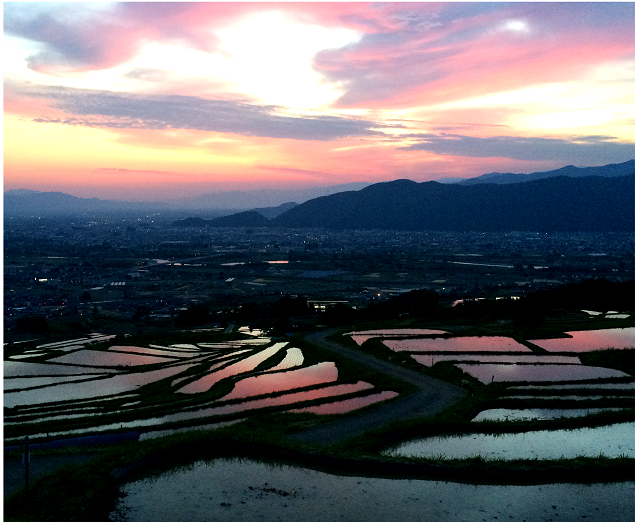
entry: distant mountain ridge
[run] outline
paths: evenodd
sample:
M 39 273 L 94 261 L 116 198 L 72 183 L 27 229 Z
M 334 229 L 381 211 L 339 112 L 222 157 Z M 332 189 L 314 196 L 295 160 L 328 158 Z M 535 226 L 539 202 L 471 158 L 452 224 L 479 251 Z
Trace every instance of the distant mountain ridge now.
M 596 167 L 576 167 L 571 165 L 550 171 L 538 172 L 527 174 L 503 173 L 489 173 L 473 178 L 465 179 L 457 182 L 463 185 L 469 185 L 483 183 L 508 184 L 515 183 L 519 183 L 560 176 L 575 177 L 586 177 L 590 176 L 609 177 L 617 177 L 635 174 L 635 160 L 631 160 L 626 162 L 618 164 L 612 164 Z M 453 181 L 444 181 L 453 183 L 456 178 L 449 178 Z
M 266 218 L 271 219 L 276 217 L 285 212 L 298 205 L 297 203 L 293 202 L 287 202 L 275 207 L 257 208 L 253 210 Z
M 41 215 L 121 211 L 199 211 L 215 211 L 217 215 L 237 212 L 244 209 L 255 209 L 270 219 L 298 203 L 292 203 L 296 197 L 299 203 L 319 196 L 333 194 L 345 190 L 361 189 L 371 184 L 366 182 L 357 182 L 323 187 L 313 187 L 302 190 L 236 191 L 205 194 L 192 198 L 155 202 L 146 202 L 107 200 L 95 198 L 81 198 L 61 192 L 43 192 L 26 189 L 15 189 L 4 192 L 4 213 L 8 215 L 32 214 Z
M 4 192 L 4 213 L 9 215 L 34 213 L 43 215 L 73 213 L 105 212 L 138 210 L 142 211 L 164 209 L 168 208 L 166 204 L 138 202 L 130 202 L 111 200 L 103 200 L 96 198 L 81 198 L 61 192 L 41 192 L 24 189 L 16 189 Z
M 202 216 L 216 217 L 232 214 L 228 219 L 214 223 L 203 219 L 201 223 L 181 226 L 298 226 L 357 227 L 371 228 L 382 227 L 419 229 L 424 226 L 460 229 L 460 225 L 435 215 L 428 217 L 429 225 L 419 224 L 416 216 L 425 214 L 425 210 L 408 204 L 425 191 L 423 184 L 406 180 L 373 184 L 362 182 L 298 190 L 241 191 L 203 195 L 185 200 L 175 200 L 171 202 L 131 202 L 77 197 L 60 192 L 41 192 L 25 189 L 10 190 L 4 193 L 4 215 L 39 215 L 108 213 L 119 212 L 156 212 L 173 213 L 173 219 L 197 212 Z M 441 207 L 439 201 L 448 198 L 449 189 L 458 190 L 462 187 L 491 187 L 520 185 L 544 180 L 593 178 L 601 181 L 602 197 L 616 184 L 615 180 L 628 176 L 635 177 L 635 161 L 631 160 L 624 163 L 582 168 L 570 166 L 551 171 L 529 174 L 492 173 L 455 183 L 426 182 L 448 188 L 438 196 L 436 188 L 431 187 L 432 196 L 425 196 L 425 204 L 446 214 L 454 209 L 462 215 L 467 215 L 470 223 L 481 223 L 487 227 L 499 227 L 498 223 L 483 216 L 489 203 L 468 201 L 460 208 L 459 201 L 447 200 L 449 207 Z M 393 203 L 402 206 L 406 215 L 391 219 L 381 219 L 366 203 L 380 186 L 396 190 L 404 183 L 412 187 L 402 199 Z M 320 203 L 306 204 L 315 200 L 328 201 L 325 211 L 334 216 L 344 216 L 333 223 L 330 215 L 322 219 L 312 217 L 314 206 Z M 360 218 L 345 215 L 339 201 L 352 206 L 352 211 L 361 207 L 364 213 Z M 500 202 L 490 189 L 487 195 L 477 193 L 476 198 L 494 198 L 492 204 L 509 209 L 510 202 Z M 283 197 L 292 193 L 301 196 L 302 210 L 294 203 L 282 203 Z M 375 201 L 385 209 L 388 215 L 393 216 L 397 211 L 390 206 L 391 192 L 387 201 Z M 229 204 L 233 201 L 237 206 L 233 208 L 215 206 L 216 198 L 221 198 Z M 520 222 L 519 226 L 541 226 L 534 221 Z M 597 226 L 593 217 L 590 229 L 596 230 Z M 349 194 L 360 194 L 351 202 Z M 571 209 L 572 201 L 561 203 Z M 611 209 L 609 216 L 616 215 L 617 209 Z M 231 213 L 249 208 L 240 215 Z M 472 216 L 469 209 L 475 209 L 476 217 Z M 315 193 L 321 196 L 303 199 Z M 522 201 L 524 208 L 531 205 L 526 201 Z M 276 201 L 275 206 L 267 206 L 270 201 Z M 604 215 L 602 223 L 611 222 Z M 599 208 L 599 203 L 595 201 L 592 208 Z M 459 197 L 461 202 L 466 196 L 461 193 Z M 256 205 L 247 205 L 252 201 L 258 201 Z M 621 195 L 621 201 L 628 195 Z M 324 200 L 335 196 L 337 199 Z M 298 225 L 289 224 L 296 221 Z
M 169 202 L 172 207 L 176 208 L 196 210 L 206 208 L 229 209 L 252 209 L 268 207 L 276 207 L 287 202 L 295 202 L 300 203 L 314 198 L 350 190 L 359 190 L 371 184 L 367 182 L 354 182 L 342 184 L 318 187 L 311 187 L 303 189 L 271 189 L 240 191 L 227 191 L 203 194 L 195 197 L 177 199 Z
M 635 174 L 610 178 L 594 176 L 574 178 L 563 176 L 511 184 L 480 183 L 475 185 L 443 184 L 432 181 L 420 183 L 409 180 L 399 180 L 371 185 L 359 191 L 344 192 L 307 201 L 269 220 L 255 212 L 247 212 L 202 222 L 198 226 L 230 227 L 255 226 L 294 228 L 359 229 L 403 230 L 500 231 L 576 232 L 581 231 L 601 232 L 614 231 L 633 232 L 635 224 Z

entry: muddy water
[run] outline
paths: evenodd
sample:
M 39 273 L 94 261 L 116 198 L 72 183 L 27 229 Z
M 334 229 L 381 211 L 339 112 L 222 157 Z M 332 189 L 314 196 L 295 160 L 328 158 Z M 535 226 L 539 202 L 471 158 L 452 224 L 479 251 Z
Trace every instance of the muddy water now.
M 167 473 L 157 478 L 133 482 L 122 487 L 126 495 L 111 519 L 115 521 L 143 522 L 204 521 L 293 521 L 318 522 L 345 520 L 352 522 L 392 522 L 401 521 L 474 522 L 495 520 L 584 522 L 632 521 L 634 516 L 634 484 L 630 482 L 602 485 L 559 484 L 534 486 L 476 486 L 443 482 L 337 476 L 308 469 L 285 466 L 277 467 L 250 461 L 217 460 L 209 463 L 196 463 L 189 469 Z

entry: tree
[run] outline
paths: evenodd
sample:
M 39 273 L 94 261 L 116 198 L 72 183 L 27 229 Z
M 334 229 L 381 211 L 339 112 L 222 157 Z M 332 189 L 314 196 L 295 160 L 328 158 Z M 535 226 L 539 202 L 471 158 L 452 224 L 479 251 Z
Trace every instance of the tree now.
M 208 305 L 204 304 L 194 304 L 189 306 L 187 310 L 180 311 L 176 320 L 176 327 L 186 327 L 202 325 L 210 322 L 211 318 Z
M 46 318 L 42 316 L 29 316 L 18 319 L 16 325 L 18 331 L 23 332 L 27 332 L 37 334 L 43 334 L 48 332 L 48 324 Z

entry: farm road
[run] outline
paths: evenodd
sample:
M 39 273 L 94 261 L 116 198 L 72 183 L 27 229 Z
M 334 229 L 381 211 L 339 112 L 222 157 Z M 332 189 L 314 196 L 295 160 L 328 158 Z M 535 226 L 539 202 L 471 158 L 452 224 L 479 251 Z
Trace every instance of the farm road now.
M 427 376 L 351 348 L 334 343 L 326 338 L 336 330 L 328 330 L 307 335 L 306 340 L 378 371 L 413 384 L 419 389 L 410 396 L 385 402 L 358 415 L 346 417 L 312 429 L 290 435 L 291 439 L 304 442 L 331 445 L 383 426 L 388 423 L 418 417 L 425 417 L 433 415 L 445 409 L 464 397 L 467 393 L 462 388 Z

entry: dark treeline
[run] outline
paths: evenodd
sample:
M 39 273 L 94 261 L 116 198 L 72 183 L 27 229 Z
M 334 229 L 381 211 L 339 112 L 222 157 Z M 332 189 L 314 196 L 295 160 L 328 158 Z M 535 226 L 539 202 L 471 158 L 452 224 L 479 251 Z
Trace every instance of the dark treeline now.
M 298 323 L 322 314 L 322 322 L 329 326 L 337 326 L 401 318 L 426 319 L 494 320 L 499 319 L 512 320 L 516 326 L 535 327 L 541 324 L 545 315 L 557 310 L 577 310 L 584 309 L 633 311 L 635 304 L 635 281 L 613 282 L 603 279 L 594 279 L 533 292 L 517 300 L 507 299 L 497 299 L 468 300 L 453 307 L 448 299 L 444 301 L 437 292 L 424 289 L 410 291 L 383 301 L 374 301 L 363 307 L 357 308 L 339 303 L 329 307 L 323 312 L 315 312 L 304 296 L 285 296 L 273 303 L 244 302 L 222 311 L 216 311 L 206 304 L 195 304 L 180 312 L 174 324 L 180 329 L 217 322 L 224 324 L 238 321 L 271 326 L 275 336 L 297 329 Z

